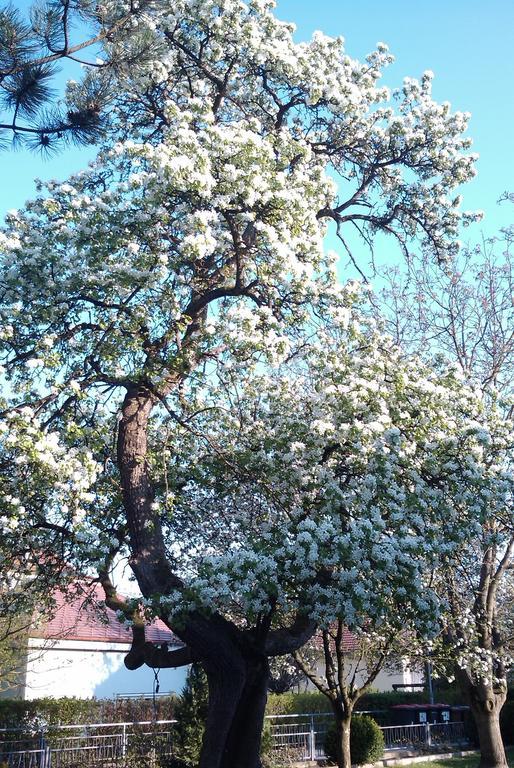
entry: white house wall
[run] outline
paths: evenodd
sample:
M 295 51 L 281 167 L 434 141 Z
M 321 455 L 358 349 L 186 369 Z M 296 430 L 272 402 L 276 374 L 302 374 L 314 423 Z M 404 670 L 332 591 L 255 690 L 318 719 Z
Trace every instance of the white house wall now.
M 402 661 L 393 669 L 382 669 L 372 684 L 372 689 L 380 692 L 393 691 L 393 686 L 398 684 L 404 686 L 415 685 L 423 683 L 423 675 L 420 670 L 412 669 L 409 665 L 407 661 Z M 345 664 L 345 677 L 348 681 L 354 672 L 354 666 L 349 660 Z M 357 671 L 355 678 L 357 685 L 362 685 L 364 681 L 364 672 Z M 316 670 L 318 675 L 323 678 L 325 670 L 324 663 L 320 661 L 317 666 Z M 309 690 L 316 690 L 314 685 L 309 680 L 306 689 Z M 411 690 L 420 690 L 416 687 Z
M 24 698 L 29 699 L 44 697 L 54 697 L 101 698 L 130 693 L 135 694 L 151 693 L 154 681 L 153 671 L 146 666 L 133 672 L 124 667 L 123 659 L 130 648 L 129 644 L 75 641 L 69 640 L 50 641 L 33 638 L 29 640 L 25 691 Z M 160 692 L 178 691 L 182 688 L 185 678 L 185 670 L 164 670 L 159 673 Z
M 110 698 L 118 694 L 151 694 L 154 681 L 153 670 L 145 666 L 133 672 L 124 667 L 124 657 L 130 648 L 130 644 L 91 642 L 76 640 L 63 640 L 53 641 L 31 638 L 29 642 L 24 698 L 29 699 L 44 697 Z M 380 691 L 391 691 L 394 684 L 406 685 L 423 682 L 423 674 L 410 668 L 407 663 L 402 663 L 394 670 L 382 670 L 372 685 L 373 689 Z M 160 692 L 179 692 L 184 685 L 186 669 L 174 669 L 159 671 Z M 362 675 L 356 674 L 357 684 L 362 684 Z M 323 674 L 323 665 L 319 664 L 318 673 Z M 314 688 L 310 683 L 308 689 Z

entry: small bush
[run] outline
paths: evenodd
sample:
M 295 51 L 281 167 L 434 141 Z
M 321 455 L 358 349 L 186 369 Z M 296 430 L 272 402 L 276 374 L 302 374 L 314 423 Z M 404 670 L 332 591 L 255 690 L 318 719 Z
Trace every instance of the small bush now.
M 351 731 L 351 746 L 352 762 L 358 765 L 375 762 L 382 757 L 384 750 L 384 738 L 381 729 L 373 718 L 366 716 L 356 716 L 352 718 Z
M 352 717 L 351 723 L 350 740 L 351 760 L 352 764 L 361 765 L 369 763 L 374 763 L 382 757 L 384 750 L 384 738 L 381 729 L 373 718 L 366 716 L 357 716 Z M 337 732 L 335 724 L 328 729 L 325 739 L 325 753 L 330 759 L 335 760 L 337 753 Z

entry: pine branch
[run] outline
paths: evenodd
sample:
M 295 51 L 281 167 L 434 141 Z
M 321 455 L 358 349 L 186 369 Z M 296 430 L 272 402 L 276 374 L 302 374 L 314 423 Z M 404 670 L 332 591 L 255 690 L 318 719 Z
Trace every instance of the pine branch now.
M 95 143 L 102 137 L 109 125 L 106 117 L 110 96 L 107 77 L 92 83 L 91 70 L 117 69 L 137 63 L 139 46 L 134 51 L 131 38 L 133 18 L 141 14 L 153 4 L 153 0 L 139 3 L 136 9 L 133 5 L 119 17 L 100 17 L 96 6 L 64 0 L 49 0 L 43 5 L 34 5 L 30 13 L 30 21 L 25 20 L 17 9 L 9 5 L 0 10 L 0 148 L 7 148 L 9 134 L 14 146 L 25 146 L 48 153 L 67 143 L 82 145 Z M 87 69 L 81 83 L 68 90 L 61 106 L 56 101 L 56 90 L 51 85 L 55 83 L 59 62 L 74 61 Z M 96 59 L 98 45 L 117 43 L 117 57 L 108 57 L 100 64 Z M 81 41 L 73 42 L 70 33 L 78 21 L 83 28 L 85 22 L 89 27 Z M 75 55 L 87 49 L 94 51 L 91 62 Z

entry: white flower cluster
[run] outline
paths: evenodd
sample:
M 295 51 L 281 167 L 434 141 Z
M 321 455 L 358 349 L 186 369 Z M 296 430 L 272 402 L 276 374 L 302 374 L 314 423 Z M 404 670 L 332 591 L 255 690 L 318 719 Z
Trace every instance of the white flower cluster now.
M 347 626 L 379 629 L 396 621 L 429 635 L 438 632 L 445 597 L 428 584 L 426 576 L 475 539 L 485 517 L 500 512 L 509 514 L 514 478 L 497 458 L 501 450 L 507 459 L 514 443 L 512 428 L 452 371 L 435 374 L 418 361 L 406 359 L 387 339 L 369 332 L 355 333 L 355 326 L 366 322 L 353 311 L 345 338 L 330 339 L 328 334 L 306 352 L 294 376 L 279 369 L 275 376 L 247 375 L 243 391 L 238 391 L 238 411 L 222 409 L 219 400 L 203 427 L 217 448 L 216 456 L 206 455 L 178 429 L 175 448 L 183 458 L 189 480 L 183 494 L 176 496 L 168 530 L 171 540 L 187 537 L 191 545 L 182 550 L 184 574 L 188 574 L 187 603 L 251 619 L 273 607 L 287 614 L 302 609 L 323 627 L 340 617 Z M 181 611 L 182 602 L 177 597 L 174 610 Z M 204 518 L 206 508 L 212 516 L 212 524 Z
M 0 490 L 1 500 L 0 531 L 2 535 L 2 556 L 16 561 L 18 549 L 44 548 L 44 531 L 55 530 L 56 525 L 68 530 L 71 535 L 80 528 L 86 514 L 86 507 L 95 499 L 91 490 L 96 480 L 100 468 L 88 449 L 67 447 L 56 432 L 44 432 L 30 408 L 26 407 L 7 414 L 0 422 L 0 451 L 2 471 L 0 475 Z

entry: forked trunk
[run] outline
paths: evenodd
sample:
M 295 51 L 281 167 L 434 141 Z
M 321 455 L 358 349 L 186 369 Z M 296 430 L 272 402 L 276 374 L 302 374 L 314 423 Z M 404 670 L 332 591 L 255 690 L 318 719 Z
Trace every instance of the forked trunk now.
M 267 658 L 254 650 L 229 622 L 218 615 L 204 616 L 196 613 L 190 615 L 177 632 L 191 650 L 193 657 L 199 660 L 207 676 L 209 691 L 208 709 L 200 759 L 198 768 L 260 768 L 260 747 L 269 673 Z
M 232 669 L 227 668 L 224 664 L 208 663 L 203 665 L 207 674 L 209 689 L 209 704 L 199 764 L 198 768 L 221 768 L 226 754 L 227 743 L 232 725 L 245 684 L 245 674 L 244 669 L 236 658 Z
M 479 768 L 507 768 L 507 761 L 500 729 L 499 715 L 505 698 L 494 694 L 490 698 L 480 701 L 471 702 L 471 708 L 478 734 L 480 751 L 480 759 Z

